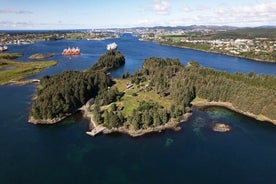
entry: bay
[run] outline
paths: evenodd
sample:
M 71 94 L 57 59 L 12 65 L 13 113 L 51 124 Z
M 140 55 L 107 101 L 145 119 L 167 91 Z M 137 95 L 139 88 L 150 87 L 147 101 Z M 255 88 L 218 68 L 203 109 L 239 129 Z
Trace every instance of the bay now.
M 159 134 L 153 134 L 135 138 L 120 134 L 104 135 L 89 137 L 84 133 L 88 128 L 88 120 L 82 118 L 81 114 L 77 114 L 58 124 L 42 126 L 27 123 L 28 115 L 36 85 L 14 86 L 8 85 L 0 86 L 0 183 L 122 183 L 276 183 L 276 177 L 274 173 L 276 167 L 276 141 L 275 126 L 268 123 L 264 123 L 221 108 L 193 109 L 193 115 L 190 120 L 181 125 L 182 129 L 177 132 L 169 130 Z M 9 46 L 10 52 L 24 52 L 24 57 L 17 59 L 24 62 L 29 62 L 28 56 L 37 53 L 57 53 L 52 59 L 58 60 L 58 64 L 31 78 L 36 78 L 61 72 L 67 70 L 83 70 L 88 68 L 97 61 L 98 57 L 106 51 L 106 44 L 115 41 L 118 45 L 119 49 L 126 57 L 126 66 L 111 72 L 112 76 L 119 77 L 122 73 L 127 71 L 131 72 L 140 68 L 144 59 L 153 56 L 179 58 L 184 65 L 191 60 L 197 60 L 201 65 L 229 72 L 248 72 L 253 71 L 259 74 L 276 74 L 276 64 L 264 63 L 222 55 L 159 45 L 151 42 L 142 42 L 128 33 L 127 34 L 118 39 L 111 39 L 100 41 L 89 41 L 85 40 L 77 41 L 44 41 L 29 45 Z M 233 128 L 230 132 L 222 133 L 213 132 L 211 128 L 213 123 L 218 121 L 224 122 Z M 81 49 L 82 55 L 74 57 L 65 57 L 60 54 L 64 48 L 73 46 Z

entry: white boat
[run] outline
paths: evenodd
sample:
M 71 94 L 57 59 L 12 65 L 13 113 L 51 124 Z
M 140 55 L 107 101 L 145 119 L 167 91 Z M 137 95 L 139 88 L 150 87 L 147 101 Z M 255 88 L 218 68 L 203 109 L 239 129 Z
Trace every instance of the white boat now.
M 117 49 L 117 44 L 114 42 L 107 45 L 107 50 L 113 50 Z
M 2 52 L 8 50 L 8 47 L 6 46 L 0 46 L 0 52 Z

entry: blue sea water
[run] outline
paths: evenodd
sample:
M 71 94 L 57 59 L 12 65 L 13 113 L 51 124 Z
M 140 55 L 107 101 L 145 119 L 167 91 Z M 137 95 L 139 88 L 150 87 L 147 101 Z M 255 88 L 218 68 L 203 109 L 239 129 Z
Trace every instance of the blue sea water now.
M 29 183 L 97 183 L 101 184 L 108 183 L 203 183 L 276 183 L 276 176 L 274 172 L 276 168 L 276 127 L 272 124 L 260 122 L 255 120 L 221 108 L 193 109 L 193 115 L 190 120 L 181 125 L 182 129 L 176 132 L 170 130 L 157 134 L 153 134 L 135 138 L 120 134 L 102 135 L 90 137 L 85 134 L 88 129 L 88 120 L 82 118 L 80 113 L 54 125 L 34 125 L 27 122 L 28 116 L 36 86 L 33 84 L 24 86 L 16 86 L 6 85 L 0 87 L 0 183 Z M 153 56 L 179 58 L 184 65 L 191 60 L 197 60 L 201 65 L 229 72 L 248 72 L 253 71 L 259 74 L 267 74 L 276 75 L 276 65 L 221 55 L 160 45 L 152 42 L 143 42 L 129 34 L 127 34 L 118 39 L 111 39 L 99 41 L 89 41 L 85 40 L 75 41 L 44 41 L 28 45 L 9 46 L 10 52 L 21 52 L 25 55 L 17 60 L 28 63 L 30 54 L 41 53 L 57 53 L 52 59 L 59 61 L 57 65 L 48 69 L 30 78 L 39 78 L 45 75 L 51 75 L 67 70 L 83 70 L 88 68 L 96 62 L 99 56 L 105 52 L 107 44 L 114 41 L 118 44 L 119 50 L 127 57 L 125 66 L 111 72 L 111 76 L 118 77 L 124 72 L 131 72 L 140 68 L 144 59 Z M 224 122 L 233 128 L 230 132 L 223 133 L 213 132 L 211 128 L 216 121 Z M 79 47 L 82 55 L 74 57 L 65 57 L 60 54 L 65 47 Z

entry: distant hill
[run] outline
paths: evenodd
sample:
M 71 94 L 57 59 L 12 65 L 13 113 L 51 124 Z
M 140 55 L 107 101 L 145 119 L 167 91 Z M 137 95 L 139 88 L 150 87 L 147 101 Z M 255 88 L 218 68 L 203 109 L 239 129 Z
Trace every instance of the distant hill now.
M 257 28 L 240 28 L 233 30 L 225 31 L 221 31 L 217 33 L 214 37 L 214 39 L 231 38 L 235 39 L 238 38 L 246 38 L 250 39 L 257 38 L 268 38 L 274 40 L 276 39 L 276 28 L 263 28 L 259 27 Z
M 205 25 L 191 25 L 189 26 L 162 26 L 146 27 L 141 27 L 129 28 L 132 29 L 149 29 L 147 30 L 161 29 L 170 30 L 170 31 L 182 29 L 185 30 L 208 30 L 213 30 L 215 31 L 224 30 L 224 31 L 237 29 L 237 27 L 229 26 L 221 26 Z
M 264 26 L 255 27 L 258 28 L 262 28 L 275 29 L 276 27 L 276 26 L 268 25 L 262 25 Z

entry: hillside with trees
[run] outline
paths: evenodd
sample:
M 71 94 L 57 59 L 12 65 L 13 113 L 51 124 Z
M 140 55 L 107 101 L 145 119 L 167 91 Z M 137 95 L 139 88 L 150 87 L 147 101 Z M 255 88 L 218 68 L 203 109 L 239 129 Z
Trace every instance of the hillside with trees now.
M 115 50 L 108 50 L 104 55 L 100 56 L 97 63 L 92 66 L 90 70 L 100 70 L 105 71 L 109 70 L 114 69 L 125 64 L 125 60 L 124 56 L 119 52 L 121 51 Z
M 115 85 L 102 97 L 97 96 L 95 104 L 91 107 L 94 119 L 97 123 L 109 129 L 118 128 L 114 131 L 118 131 L 120 127 L 124 132 L 146 130 L 165 125 L 171 122 L 179 122 L 184 120 L 183 115 L 191 111 L 192 102 L 196 99 L 203 99 L 209 102 L 224 102 L 231 103 L 236 109 L 245 114 L 250 113 L 259 116 L 268 118 L 274 123 L 276 119 L 276 76 L 258 75 L 252 72 L 248 74 L 237 73 L 231 74 L 207 68 L 200 67 L 198 63 L 194 62 L 190 62 L 187 66 L 182 65 L 178 59 L 166 59 L 151 57 L 144 61 L 142 69 L 135 71 L 132 75 L 128 74 L 122 75 L 123 79 L 117 80 Z M 125 87 L 130 85 L 134 85 L 131 88 Z
M 107 53 L 101 56 L 99 60 L 94 66 L 89 69 L 85 71 L 66 71 L 56 75 L 50 76 L 44 76 L 41 80 L 37 90 L 35 101 L 33 103 L 32 108 L 30 114 L 31 118 L 30 121 L 37 123 L 54 123 L 67 116 L 73 113 L 84 104 L 91 98 L 97 95 L 105 92 L 113 83 L 112 79 L 106 75 L 106 71 L 120 66 L 125 63 L 125 59 L 123 55 L 118 51 L 108 51 Z
M 151 83 L 155 88 L 157 92 L 164 95 L 168 94 L 180 105 L 184 108 L 196 97 L 206 99 L 209 101 L 224 102 L 228 102 L 232 103 L 234 107 L 244 112 L 249 112 L 258 115 L 262 115 L 267 117 L 272 120 L 276 120 L 276 77 L 265 75 L 257 75 L 252 72 L 248 74 L 237 73 L 231 74 L 224 72 L 218 71 L 208 68 L 199 67 L 198 63 L 193 63 L 185 67 L 177 63 L 171 66 L 163 66 L 164 60 L 157 58 L 151 58 L 144 61 L 142 72 L 146 73 L 147 78 L 151 79 Z
M 42 121 L 33 121 L 37 123 L 44 122 L 56 122 L 65 117 L 73 113 L 90 99 L 93 98 L 93 104 L 88 109 L 93 115 L 93 119 L 96 123 L 110 130 L 114 128 L 122 128 L 126 131 L 136 131 L 153 129 L 157 127 L 162 129 L 171 123 L 180 122 L 186 119 L 186 114 L 191 112 L 192 102 L 196 99 L 204 99 L 210 102 L 224 102 L 231 103 L 235 109 L 237 109 L 245 114 L 250 113 L 260 117 L 265 117 L 275 124 L 276 118 L 276 77 L 265 75 L 257 75 L 252 72 L 247 74 L 237 73 L 232 74 L 207 68 L 200 67 L 198 63 L 194 62 L 190 62 L 187 66 L 182 65 L 178 59 L 152 57 L 145 60 L 141 69 L 136 71 L 131 75 L 128 73 L 122 75 L 122 79 L 113 81 L 106 73 L 106 71 L 120 66 L 125 62 L 123 55 L 116 51 L 108 51 L 105 55 L 101 56 L 98 62 L 88 70 L 82 72 L 78 71 L 67 71 L 57 75 L 43 77 L 38 88 L 37 94 L 30 114 L 33 119 Z

